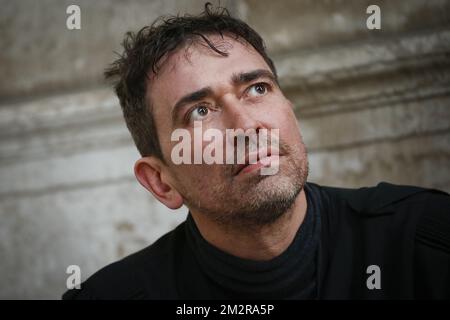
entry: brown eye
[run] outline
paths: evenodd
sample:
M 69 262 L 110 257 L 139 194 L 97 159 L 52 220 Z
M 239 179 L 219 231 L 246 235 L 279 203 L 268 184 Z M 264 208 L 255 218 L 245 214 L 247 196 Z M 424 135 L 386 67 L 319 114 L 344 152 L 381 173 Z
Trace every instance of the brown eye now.
M 208 113 L 208 109 L 206 107 L 202 106 L 197 108 L 198 112 L 198 113 L 200 116 L 204 116 Z
M 253 96 L 261 96 L 266 94 L 267 90 L 267 88 L 265 84 L 261 83 L 258 83 L 250 87 L 249 92 L 250 95 Z
M 200 120 L 204 117 L 209 113 L 209 111 L 208 107 L 204 106 L 199 106 L 194 108 L 191 114 L 192 119 L 195 120 Z

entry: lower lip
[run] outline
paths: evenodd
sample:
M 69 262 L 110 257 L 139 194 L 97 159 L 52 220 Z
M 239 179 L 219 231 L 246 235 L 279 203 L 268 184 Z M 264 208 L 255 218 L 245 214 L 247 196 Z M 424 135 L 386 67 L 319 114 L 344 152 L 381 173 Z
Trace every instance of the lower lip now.
M 258 162 L 254 164 L 250 164 L 246 166 L 240 171 L 238 175 L 249 173 L 257 170 L 263 167 L 267 167 L 277 165 L 279 161 L 279 156 L 278 156 L 273 155 L 269 156 L 259 160 Z

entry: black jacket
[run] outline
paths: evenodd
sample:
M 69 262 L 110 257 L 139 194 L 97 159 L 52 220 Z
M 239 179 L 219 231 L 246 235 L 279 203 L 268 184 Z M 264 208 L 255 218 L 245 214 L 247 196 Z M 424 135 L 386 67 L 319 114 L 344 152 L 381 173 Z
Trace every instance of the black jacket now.
M 450 298 L 450 195 L 441 191 L 410 186 L 400 186 L 382 182 L 375 187 L 354 189 L 326 187 L 307 183 L 320 197 L 319 210 L 321 219 L 316 278 L 317 295 L 318 299 L 385 299 Z M 62 299 L 172 299 L 213 298 L 208 293 L 207 280 L 196 265 L 187 243 L 183 223 L 150 246 L 102 269 L 82 284 L 82 290 L 68 290 Z M 195 288 L 194 295 L 186 295 L 182 288 Z M 374 287 L 373 276 L 378 272 L 379 286 Z M 373 271 L 370 266 L 375 266 L 378 271 Z

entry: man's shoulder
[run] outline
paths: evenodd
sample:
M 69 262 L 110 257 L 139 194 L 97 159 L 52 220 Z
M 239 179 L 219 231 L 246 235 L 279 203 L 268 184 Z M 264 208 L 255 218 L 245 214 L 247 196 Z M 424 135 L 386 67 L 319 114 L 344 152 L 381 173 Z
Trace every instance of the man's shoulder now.
M 334 270 L 340 270 L 341 279 L 354 283 L 361 283 L 359 295 L 367 295 L 365 279 L 359 275 L 365 275 L 367 266 L 374 264 L 380 267 L 383 273 L 384 288 L 379 293 L 398 298 L 449 298 L 448 284 L 450 279 L 448 272 L 450 265 L 450 194 L 440 190 L 413 186 L 398 185 L 382 182 L 375 186 L 355 189 L 347 189 L 314 185 L 316 192 L 320 194 L 325 209 L 321 210 L 322 224 L 322 237 L 323 259 Z M 344 276 L 346 269 L 358 271 Z M 343 282 L 335 281 L 341 286 L 346 286 Z
M 173 294 L 167 291 L 170 286 L 168 282 L 172 281 L 173 276 L 170 269 L 175 248 L 183 235 L 184 222 L 175 229 L 167 233 L 161 237 L 155 242 L 147 247 L 124 258 L 108 265 L 96 272 L 81 284 L 81 289 L 70 289 L 61 297 L 65 300 L 78 299 L 148 299 L 164 297 Z
M 445 207 L 449 215 L 450 199 L 450 195 L 443 191 L 435 189 L 408 185 L 401 185 L 384 182 L 380 182 L 376 186 L 357 188 L 342 188 L 326 186 L 313 185 L 323 194 L 332 201 L 340 201 L 347 204 L 354 211 L 366 216 L 373 216 L 391 213 L 401 212 L 403 209 L 412 207 L 416 210 L 436 211 L 442 211 Z
M 325 201 L 332 210 L 324 210 L 327 214 L 326 218 L 328 222 L 337 227 L 342 219 L 349 219 L 345 221 L 360 221 L 355 225 L 364 226 L 369 233 L 379 230 L 397 230 L 402 234 L 412 238 L 430 248 L 438 249 L 443 252 L 450 253 L 450 194 L 437 189 L 387 183 L 382 182 L 375 186 L 351 189 L 331 187 L 315 185 L 315 188 L 321 192 Z M 375 224 L 382 229 L 373 228 Z

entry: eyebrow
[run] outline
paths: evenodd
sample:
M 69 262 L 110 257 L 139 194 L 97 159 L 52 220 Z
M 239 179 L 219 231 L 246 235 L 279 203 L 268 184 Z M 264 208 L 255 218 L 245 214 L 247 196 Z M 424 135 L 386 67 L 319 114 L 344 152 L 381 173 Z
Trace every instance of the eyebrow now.
M 273 73 L 267 70 L 263 69 L 258 69 L 253 71 L 236 74 L 232 75 L 232 80 L 233 84 L 238 85 L 240 85 L 251 82 L 257 79 L 263 78 L 267 78 L 269 79 L 276 84 L 277 84 L 277 80 Z
M 179 99 L 176 103 L 172 109 L 171 113 L 172 117 L 172 123 L 175 123 L 179 112 L 185 105 L 200 101 L 209 96 L 213 96 L 213 91 L 211 87 L 205 87 L 198 90 L 188 94 Z M 273 82 L 278 85 L 278 82 L 275 76 L 270 71 L 263 69 L 257 69 L 257 70 L 235 74 L 232 75 L 231 82 L 235 85 L 240 85 L 248 83 L 261 78 L 268 78 Z
M 188 104 L 199 101 L 207 97 L 212 95 L 213 91 L 210 87 L 206 87 L 191 93 L 187 94 L 177 101 L 172 110 L 172 123 L 175 123 L 179 110 Z

